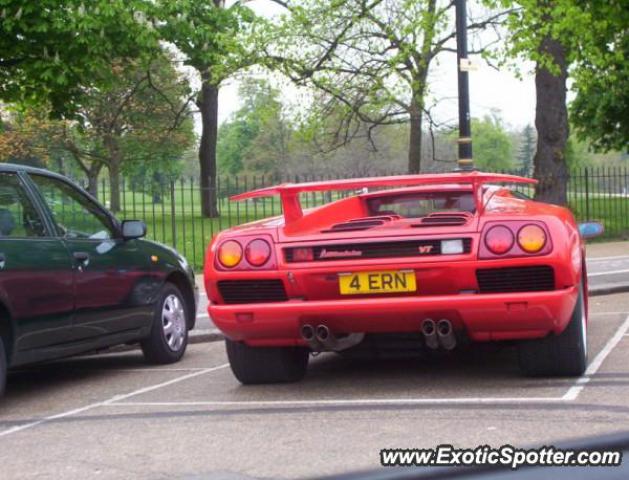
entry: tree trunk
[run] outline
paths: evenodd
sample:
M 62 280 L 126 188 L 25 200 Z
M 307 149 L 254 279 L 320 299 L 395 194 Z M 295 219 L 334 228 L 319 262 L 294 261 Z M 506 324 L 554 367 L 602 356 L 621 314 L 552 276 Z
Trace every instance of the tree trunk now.
M 121 168 L 122 158 L 119 146 L 116 140 L 109 134 L 103 141 L 108 153 L 108 159 L 107 166 L 109 171 L 110 189 L 110 203 L 109 208 L 112 212 L 116 213 L 121 210 L 120 186 L 121 182 Z
M 201 194 L 201 204 L 203 216 L 213 218 L 219 216 L 217 197 L 217 179 L 216 156 L 218 121 L 218 99 L 219 87 L 210 83 L 206 78 L 203 82 L 200 95 L 197 103 L 201 114 L 202 122 L 202 132 L 200 141 L 199 154 Z
M 420 173 L 421 169 L 422 141 L 422 109 L 419 103 L 416 99 L 411 100 L 410 113 L 410 131 L 409 140 L 408 163 L 408 174 L 416 174 Z
M 562 205 L 567 204 L 567 189 L 568 175 L 565 152 L 569 131 L 568 117 L 566 103 L 566 92 L 567 70 L 566 51 L 559 41 L 546 36 L 540 46 L 540 51 L 550 56 L 555 64 L 559 69 L 559 73 L 555 75 L 545 68 L 538 65 L 535 76 L 536 90 L 536 116 L 535 123 L 538 134 L 537 139 L 537 148 L 534 160 L 534 177 L 539 180 L 535 196 L 536 200 Z
M 88 183 L 87 190 L 93 197 L 98 198 L 98 175 L 97 173 L 95 176 L 90 173 L 88 173 Z
M 98 177 L 102 168 L 102 164 L 99 162 L 93 162 L 90 166 L 85 172 L 87 176 L 88 181 L 88 185 L 87 190 L 93 197 L 98 198 Z
M 121 208 L 120 186 L 121 180 L 120 166 L 119 162 L 112 162 L 109 166 L 110 194 L 110 202 L 109 209 L 114 213 L 120 212 Z

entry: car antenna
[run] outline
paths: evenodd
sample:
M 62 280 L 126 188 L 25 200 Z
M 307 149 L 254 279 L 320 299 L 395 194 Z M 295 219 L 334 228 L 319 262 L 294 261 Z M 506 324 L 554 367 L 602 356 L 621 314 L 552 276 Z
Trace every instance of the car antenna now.
M 454 171 L 471 171 L 475 170 L 472 152 L 472 145 L 469 90 L 469 78 L 468 73 L 470 69 L 470 62 L 468 58 L 467 45 L 467 27 L 466 0 L 455 0 L 456 33 L 457 49 L 458 95 L 459 124 L 458 151 L 457 167 Z

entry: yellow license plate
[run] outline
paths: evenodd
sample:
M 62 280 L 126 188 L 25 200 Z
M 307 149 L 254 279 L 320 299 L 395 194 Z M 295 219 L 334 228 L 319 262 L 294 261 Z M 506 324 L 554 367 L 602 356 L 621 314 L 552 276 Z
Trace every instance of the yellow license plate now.
M 413 270 L 406 270 L 402 271 L 384 271 L 370 272 L 348 273 L 339 274 L 339 287 L 341 295 L 385 293 L 414 292 L 417 290 L 415 274 Z

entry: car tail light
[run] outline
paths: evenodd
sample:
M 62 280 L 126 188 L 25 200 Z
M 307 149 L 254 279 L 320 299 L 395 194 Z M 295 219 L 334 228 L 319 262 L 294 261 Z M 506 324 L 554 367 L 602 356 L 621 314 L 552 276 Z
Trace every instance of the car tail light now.
M 300 247 L 292 249 L 292 261 L 297 262 L 305 262 L 314 260 L 314 252 L 312 248 L 306 247 Z
M 269 259 L 271 255 L 271 248 L 268 242 L 264 240 L 260 239 L 254 239 L 248 243 L 245 249 L 245 258 L 252 266 L 259 267 L 265 264 Z
M 518 244 L 526 253 L 537 253 L 546 245 L 546 233 L 539 225 L 529 224 L 522 227 L 518 232 L 517 238 Z
M 490 228 L 486 233 L 484 241 L 487 248 L 493 253 L 499 255 L 507 253 L 513 246 L 515 240 L 512 231 L 508 228 L 501 225 Z
M 243 253 L 241 245 L 236 241 L 232 240 L 228 240 L 223 243 L 219 246 L 218 253 L 218 259 L 221 265 L 227 268 L 232 268 L 238 265 L 242 259 Z

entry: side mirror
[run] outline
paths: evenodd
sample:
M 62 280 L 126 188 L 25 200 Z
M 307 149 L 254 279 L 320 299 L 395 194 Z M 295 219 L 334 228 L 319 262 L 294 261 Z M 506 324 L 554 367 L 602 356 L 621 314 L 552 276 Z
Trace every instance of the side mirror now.
M 604 228 L 603 223 L 591 221 L 587 221 L 589 222 L 578 223 L 578 229 L 582 238 L 586 239 L 598 237 L 604 233 Z
M 128 240 L 141 238 L 145 236 L 147 232 L 147 228 L 145 223 L 141 221 L 137 220 L 126 220 L 122 222 L 121 232 L 124 240 Z

